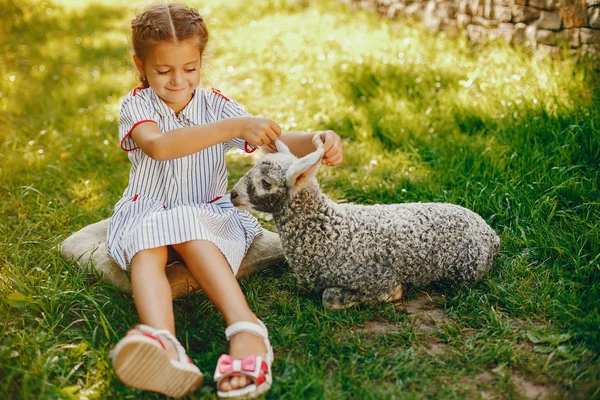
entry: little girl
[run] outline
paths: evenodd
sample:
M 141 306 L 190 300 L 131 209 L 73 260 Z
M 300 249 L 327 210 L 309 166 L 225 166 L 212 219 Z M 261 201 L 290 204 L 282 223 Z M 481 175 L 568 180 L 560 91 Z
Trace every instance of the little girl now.
M 138 15 L 132 22 L 133 59 L 139 72 L 142 85 L 124 96 L 119 119 L 120 145 L 128 154 L 132 164 L 128 185 L 121 200 L 116 204 L 107 235 L 107 247 L 112 258 L 124 269 L 130 272 L 135 305 L 142 324 L 133 328 L 119 341 L 110 354 L 117 376 L 128 386 L 176 397 L 190 393 L 203 383 L 203 375 L 187 356 L 185 350 L 176 338 L 170 286 L 165 273 L 169 247 L 180 255 L 204 292 L 222 314 L 227 324 L 226 335 L 230 342 L 230 353 L 219 358 L 215 373 L 218 395 L 222 397 L 255 397 L 267 391 L 272 383 L 271 366 L 273 355 L 266 328 L 250 309 L 235 277 L 242 259 L 255 237 L 261 234 L 261 226 L 248 212 L 235 209 L 226 193 L 228 183 L 224 153 L 235 146 L 249 153 L 261 145 L 265 151 L 273 151 L 272 142 L 280 138 L 298 157 L 312 152 L 320 140 L 326 149 L 324 164 L 340 165 L 343 155 L 341 140 L 334 132 L 292 132 L 281 136 L 281 128 L 269 119 L 252 117 L 239 105 L 216 90 L 208 91 L 199 87 L 202 58 L 209 37 L 203 19 L 196 10 L 182 5 L 156 5 Z

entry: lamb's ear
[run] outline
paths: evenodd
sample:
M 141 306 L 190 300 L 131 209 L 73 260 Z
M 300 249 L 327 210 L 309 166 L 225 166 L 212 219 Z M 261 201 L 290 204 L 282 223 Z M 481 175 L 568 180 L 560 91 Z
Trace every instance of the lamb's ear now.
M 275 140 L 274 143 L 279 153 L 284 153 L 291 154 L 291 152 L 287 146 L 280 140 Z
M 315 176 L 319 168 L 324 152 L 322 147 L 313 152 L 295 161 L 289 168 L 286 174 L 286 177 L 292 186 L 297 188 L 302 185 L 311 177 Z

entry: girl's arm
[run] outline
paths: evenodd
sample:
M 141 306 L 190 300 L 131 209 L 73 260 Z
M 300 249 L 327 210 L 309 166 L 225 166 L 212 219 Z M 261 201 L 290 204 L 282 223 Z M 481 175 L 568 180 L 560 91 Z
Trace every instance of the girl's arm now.
M 281 133 L 281 128 L 274 122 L 265 118 L 243 117 L 229 118 L 213 123 L 175 129 L 163 134 L 154 122 L 145 122 L 135 127 L 131 133 L 133 139 L 142 151 L 150 157 L 156 160 L 168 160 L 187 156 L 219 143 L 239 137 L 254 146 L 266 145 L 277 139 Z
M 316 150 L 316 141 L 321 140 L 324 146 L 325 153 L 322 160 L 323 165 L 335 166 L 341 164 L 343 157 L 343 148 L 341 138 L 334 131 L 328 130 L 329 131 L 307 132 L 289 132 L 282 135 L 279 139 L 286 144 L 292 153 L 298 157 L 302 157 Z M 263 145 L 263 148 L 268 147 Z

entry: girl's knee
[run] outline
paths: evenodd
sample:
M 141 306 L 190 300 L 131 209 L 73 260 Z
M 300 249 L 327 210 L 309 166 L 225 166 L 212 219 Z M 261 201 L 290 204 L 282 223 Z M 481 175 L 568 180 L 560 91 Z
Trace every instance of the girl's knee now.
M 131 269 L 135 268 L 142 265 L 146 268 L 152 267 L 163 268 L 166 266 L 168 257 L 168 251 L 166 246 L 142 250 L 135 254 L 131 261 Z

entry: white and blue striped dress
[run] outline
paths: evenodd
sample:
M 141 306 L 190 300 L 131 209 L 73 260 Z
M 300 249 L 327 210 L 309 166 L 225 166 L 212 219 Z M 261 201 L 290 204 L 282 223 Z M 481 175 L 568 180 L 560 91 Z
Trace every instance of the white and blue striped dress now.
M 197 88 L 191 101 L 178 115 L 163 102 L 151 88 L 144 89 L 136 88 L 124 97 L 119 118 L 120 147 L 127 152 L 132 165 L 128 185 L 122 197 L 116 205 L 108 227 L 106 245 L 110 255 L 124 270 L 129 270 L 132 257 L 141 250 L 165 246 L 195 240 L 207 240 L 213 242 L 224 255 L 235 275 L 246 252 L 256 236 L 262 233 L 262 228 L 256 219 L 246 211 L 235 209 L 226 191 L 228 185 L 225 153 L 234 146 L 249 152 L 255 150 L 242 139 L 235 139 L 215 145 L 185 157 L 163 161 L 154 160 L 138 148 L 131 136 L 131 131 L 140 123 L 150 121 L 155 122 L 163 133 L 178 128 L 215 122 L 226 118 L 249 115 L 240 105 L 214 90 L 210 91 Z

